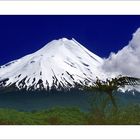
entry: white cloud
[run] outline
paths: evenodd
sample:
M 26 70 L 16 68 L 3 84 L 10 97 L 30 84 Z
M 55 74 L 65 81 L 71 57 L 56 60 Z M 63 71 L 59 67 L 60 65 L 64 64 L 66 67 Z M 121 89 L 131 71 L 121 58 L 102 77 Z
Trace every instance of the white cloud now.
M 138 77 L 140 78 L 140 27 L 133 35 L 133 37 L 129 44 L 122 49 L 120 50 L 115 54 L 116 53 L 111 53 L 109 57 L 110 58 L 105 59 L 104 63 L 102 67 L 104 71 L 114 75 L 114 74 L 117 75 L 121 74 L 124 75 Z

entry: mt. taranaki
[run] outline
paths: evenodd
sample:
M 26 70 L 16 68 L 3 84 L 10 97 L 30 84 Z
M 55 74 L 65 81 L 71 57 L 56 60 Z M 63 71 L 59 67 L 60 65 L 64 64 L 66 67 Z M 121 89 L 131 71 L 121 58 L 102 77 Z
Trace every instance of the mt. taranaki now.
M 53 86 L 57 89 L 74 87 L 77 83 L 81 85 L 91 85 L 96 79 L 96 77 L 102 78 L 106 76 L 104 74 L 101 70 L 100 67 L 103 63 L 103 59 L 96 55 L 91 52 L 83 46 L 76 41 L 75 39 L 69 40 L 65 38 L 63 38 L 58 40 L 54 40 L 47 44 L 42 48 L 34 53 L 25 56 L 19 59 L 10 62 L 0 67 L 0 88 L 13 86 L 19 89 L 34 90 L 39 89 L 43 89 L 50 90 Z

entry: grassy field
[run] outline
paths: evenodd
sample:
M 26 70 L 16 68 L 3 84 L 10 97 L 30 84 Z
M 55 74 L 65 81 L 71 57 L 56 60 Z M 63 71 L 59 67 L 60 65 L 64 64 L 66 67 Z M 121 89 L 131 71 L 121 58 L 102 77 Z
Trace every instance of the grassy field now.
M 47 110 L 38 111 L 26 112 L 19 111 L 10 109 L 0 109 L 0 124 L 3 125 L 88 125 L 94 125 L 111 124 L 109 125 L 116 124 L 125 124 L 129 125 L 133 124 L 140 124 L 140 105 L 131 105 L 122 108 L 117 111 L 109 110 L 111 111 L 102 112 L 98 110 L 94 111 L 94 113 L 90 112 L 82 112 L 77 108 L 63 108 L 58 107 Z

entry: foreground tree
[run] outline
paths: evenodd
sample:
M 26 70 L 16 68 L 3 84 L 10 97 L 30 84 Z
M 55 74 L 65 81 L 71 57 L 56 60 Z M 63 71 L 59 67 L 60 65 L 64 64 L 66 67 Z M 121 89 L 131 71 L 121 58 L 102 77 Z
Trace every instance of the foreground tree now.
M 127 85 L 135 86 L 136 85 L 140 85 L 140 80 L 139 78 L 129 77 L 123 76 L 125 77 L 120 76 L 115 78 L 110 79 L 106 79 L 106 81 L 103 81 L 97 78 L 96 83 L 95 81 L 94 86 L 89 87 L 85 87 L 93 94 L 91 94 L 90 103 L 90 110 L 89 114 L 88 119 L 87 118 L 89 124 L 106 124 L 106 122 L 107 112 L 111 109 L 113 114 L 112 115 L 115 113 L 115 115 L 118 111 L 118 108 L 116 100 L 116 96 L 118 89 L 123 87 Z M 114 108 L 110 108 L 111 103 L 112 103 L 112 107 Z
M 123 87 L 127 85 L 135 86 L 136 85 L 140 85 L 140 79 L 138 78 L 123 76 L 124 77 L 120 76 L 115 78 L 110 79 L 106 79 L 106 81 L 102 81 L 97 78 L 96 83 L 95 81 L 95 86 L 90 87 L 88 88 L 92 91 L 98 91 L 100 93 L 105 93 L 109 96 L 110 100 L 111 101 L 113 106 L 115 109 L 116 110 L 117 110 L 117 106 L 113 93 L 117 91 L 118 91 L 118 89 Z

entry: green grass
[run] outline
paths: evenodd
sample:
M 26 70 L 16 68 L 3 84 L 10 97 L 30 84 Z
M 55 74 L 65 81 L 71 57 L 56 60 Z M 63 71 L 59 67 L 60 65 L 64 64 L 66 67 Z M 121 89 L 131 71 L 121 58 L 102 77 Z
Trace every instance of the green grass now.
M 98 110 L 97 109 L 94 113 L 88 112 L 82 112 L 77 108 L 63 108 L 58 107 L 47 110 L 38 111 L 26 112 L 19 111 L 11 109 L 0 109 L 0 124 L 3 125 L 84 125 L 89 124 L 89 125 L 108 124 L 130 124 L 128 125 L 135 124 L 140 124 L 140 105 L 129 105 L 131 106 L 127 106 L 120 109 L 119 108 L 117 112 L 111 111 L 101 112 Z

